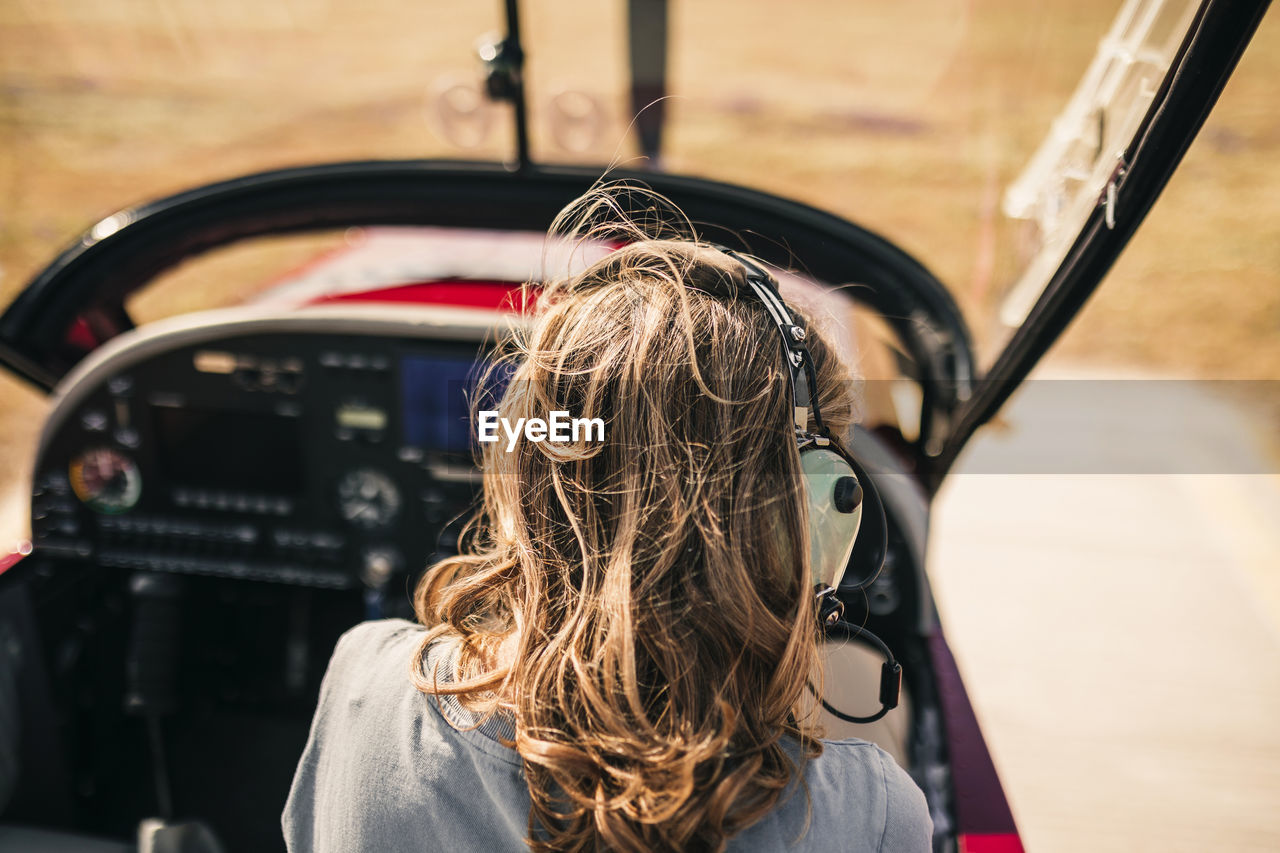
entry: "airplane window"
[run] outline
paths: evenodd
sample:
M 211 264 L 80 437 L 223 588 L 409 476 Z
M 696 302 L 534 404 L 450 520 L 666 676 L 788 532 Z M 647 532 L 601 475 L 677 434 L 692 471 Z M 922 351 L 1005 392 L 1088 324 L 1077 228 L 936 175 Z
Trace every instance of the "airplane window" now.
M 241 241 L 211 251 L 166 271 L 126 299 L 126 310 L 137 325 L 198 310 L 238 305 L 252 300 L 261 292 L 288 277 L 295 276 L 334 253 L 347 249 L 358 236 L 344 231 L 273 236 Z

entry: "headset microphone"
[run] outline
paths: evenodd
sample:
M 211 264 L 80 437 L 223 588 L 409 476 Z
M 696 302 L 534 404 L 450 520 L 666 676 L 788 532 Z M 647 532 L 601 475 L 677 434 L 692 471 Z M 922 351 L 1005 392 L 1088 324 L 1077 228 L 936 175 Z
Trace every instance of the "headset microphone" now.
M 845 714 L 821 699 L 822 707 L 840 719 L 855 723 L 874 723 L 898 705 L 901 682 L 901 667 L 886 644 L 869 630 L 842 621 L 844 605 L 837 594 L 849 565 L 857 564 L 859 583 L 845 587 L 854 591 L 864 589 L 877 577 L 887 550 L 887 525 L 882 504 L 868 475 L 831 434 L 823 421 L 816 397 L 816 368 L 805 342 L 807 331 L 782 300 L 776 282 L 761 266 L 729 249 L 720 250 L 740 264 L 747 284 L 766 309 L 782 337 L 784 361 L 790 378 L 793 417 L 808 510 L 810 559 L 815 581 L 815 610 L 823 630 L 841 626 L 853 637 L 867 640 L 884 655 L 879 692 L 880 710 L 866 718 Z M 817 429 L 808 430 L 811 417 Z
M 878 697 L 881 705 L 879 710 L 868 716 L 855 716 L 840 711 L 827 702 L 825 698 L 819 697 L 822 707 L 834 716 L 844 721 L 859 724 L 865 724 L 877 721 L 898 706 L 901 687 L 901 664 L 897 662 L 889 647 L 875 634 L 863 628 L 839 621 L 839 625 L 849 632 L 850 636 L 865 640 L 877 648 L 885 659 L 882 663 Z M 813 691 L 812 682 L 809 689 Z

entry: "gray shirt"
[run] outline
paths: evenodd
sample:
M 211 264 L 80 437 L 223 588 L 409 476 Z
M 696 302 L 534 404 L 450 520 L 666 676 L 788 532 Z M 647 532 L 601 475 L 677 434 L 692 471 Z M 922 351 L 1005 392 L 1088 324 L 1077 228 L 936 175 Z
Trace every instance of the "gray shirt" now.
M 310 734 L 281 819 L 289 850 L 346 853 L 357 851 L 524 851 L 530 800 L 519 754 L 497 740 L 510 735 L 509 724 L 494 716 L 477 728 L 470 714 L 452 697 L 425 696 L 409 680 L 410 661 L 424 629 L 405 620 L 385 620 L 360 624 L 341 637 L 326 673 Z M 862 740 L 825 741 L 824 754 L 804 765 L 811 814 L 803 790 L 787 792 L 773 811 L 730 841 L 729 851 L 788 850 L 929 851 L 931 824 L 923 794 L 910 778 L 883 750 Z M 448 644 L 435 644 L 427 660 L 450 653 Z

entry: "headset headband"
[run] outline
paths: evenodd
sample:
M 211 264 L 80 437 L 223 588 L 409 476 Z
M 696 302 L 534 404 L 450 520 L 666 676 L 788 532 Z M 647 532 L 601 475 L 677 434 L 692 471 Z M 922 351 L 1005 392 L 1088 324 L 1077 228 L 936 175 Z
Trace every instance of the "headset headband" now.
M 799 320 L 793 316 L 779 294 L 777 281 L 758 264 L 730 249 L 720 249 L 723 253 L 737 261 L 743 268 L 746 281 L 766 310 L 778 329 L 783 345 L 784 361 L 789 371 L 793 405 L 793 418 L 797 434 L 814 439 L 825 437 L 825 429 L 814 391 L 816 384 L 816 372 L 812 357 L 805 343 L 807 332 Z M 808 429 L 808 422 L 811 412 L 820 436 L 813 436 Z

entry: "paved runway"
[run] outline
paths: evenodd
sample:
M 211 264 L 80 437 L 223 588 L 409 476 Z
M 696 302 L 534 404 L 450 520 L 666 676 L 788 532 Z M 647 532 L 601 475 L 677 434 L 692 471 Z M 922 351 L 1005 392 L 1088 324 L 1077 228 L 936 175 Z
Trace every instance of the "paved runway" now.
M 1033 383 L 1014 400 L 1000 427 L 979 438 L 943 491 L 934 516 L 931 562 L 938 606 L 1012 804 L 1028 851 L 1280 851 L 1280 466 L 1266 455 L 1257 424 L 1247 421 L 1207 383 L 1115 383 L 1103 389 L 1046 381 Z M 1113 395 L 1107 405 L 1077 406 L 1076 393 Z M 1049 381 L 1083 374 L 1066 366 L 1038 376 Z M 1060 457 L 1052 452 L 1056 443 L 1073 448 Z

